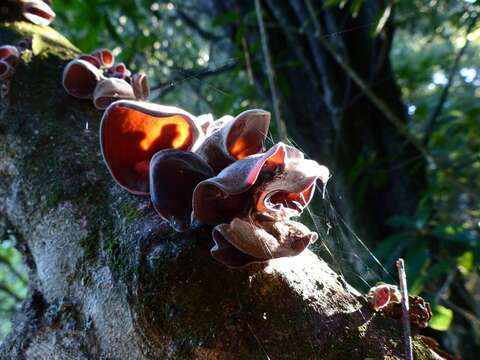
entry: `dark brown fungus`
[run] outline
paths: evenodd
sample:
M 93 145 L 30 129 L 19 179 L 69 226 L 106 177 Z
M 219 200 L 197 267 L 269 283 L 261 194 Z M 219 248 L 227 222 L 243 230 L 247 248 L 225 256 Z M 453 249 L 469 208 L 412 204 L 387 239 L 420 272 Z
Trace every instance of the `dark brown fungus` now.
M 208 136 L 197 151 L 198 154 L 208 162 L 217 173 L 227 166 L 235 161 L 263 151 L 264 141 L 267 135 L 270 119 L 270 113 L 263 110 L 254 110 L 245 111 L 234 118 L 225 117 L 212 123 L 208 122 L 204 123 L 205 132 Z
M 97 58 L 102 66 L 106 68 L 110 68 L 114 65 L 115 61 L 115 57 L 113 53 L 108 49 L 98 49 L 93 52 L 92 55 L 93 56 Z
M 78 98 L 92 98 L 95 89 L 99 81 L 104 78 L 100 70 L 89 62 L 81 59 L 75 59 L 68 63 L 64 70 L 63 75 L 62 83 L 67 93 Z
M 192 197 L 194 190 L 198 183 L 210 177 L 214 176 L 213 170 L 204 160 L 194 153 L 178 150 L 167 149 L 159 152 L 154 155 L 150 162 L 150 193 L 153 206 L 161 217 L 169 222 L 172 227 L 179 232 L 188 230 L 191 224 L 192 201 Z
M 102 110 L 106 109 L 109 105 L 115 101 L 122 99 L 129 99 L 133 100 L 135 98 L 132 86 L 123 79 L 116 78 L 112 78 L 102 79 L 97 85 L 94 91 L 93 98 L 94 106 L 98 109 Z
M 145 100 L 149 97 L 150 93 L 150 89 L 148 79 L 145 73 L 135 73 L 132 77 L 132 85 L 136 99 L 141 100 Z
M 203 223 L 216 225 L 212 234 L 216 244 L 211 251 L 213 257 L 228 266 L 233 267 L 243 266 L 253 262 L 263 262 L 274 258 L 297 255 L 319 237 L 302 224 L 294 221 L 289 218 L 299 216 L 312 198 L 318 178 L 325 185 L 329 177 L 328 169 L 314 161 L 305 159 L 301 151 L 280 142 L 264 154 L 255 155 L 237 161 L 226 168 L 215 177 L 201 182 L 195 190 L 193 200 L 193 216 Z
M 121 78 L 119 79 L 124 79 L 131 76 L 131 72 L 129 71 L 124 63 L 117 63 L 119 64 L 115 64 L 109 69 L 109 73 L 110 73 L 112 77 Z
M 106 164 L 111 174 L 118 184 L 130 192 L 137 194 L 145 195 L 149 193 L 149 164 L 153 155 L 162 149 L 175 149 L 187 151 L 194 150 L 203 139 L 203 133 L 196 123 L 195 117 L 184 110 L 174 107 L 164 106 L 145 102 L 121 100 L 110 105 L 105 111 L 101 121 L 100 134 L 101 149 Z
M 5 46 L 0 46 L 0 60 L 1 60 L 8 63 L 13 67 L 14 67 L 19 63 L 20 59 L 20 52 L 17 48 L 17 47 L 9 45 L 3 45 Z
M 22 13 L 25 18 L 29 21 L 37 25 L 43 25 L 48 26 L 55 18 L 55 14 L 47 2 L 40 0 L 21 0 L 22 8 Z
M 97 57 L 96 57 L 92 55 L 85 54 L 78 56 L 77 59 L 83 60 L 93 65 L 97 68 L 100 68 L 101 66 L 100 62 Z
M 298 222 L 286 219 L 278 219 L 261 214 L 256 214 L 245 219 L 235 218 L 228 224 L 222 224 L 215 227 L 212 233 L 215 245 L 211 250 L 212 257 L 229 267 L 241 267 L 251 263 L 267 261 L 271 259 L 298 255 L 308 247 L 308 245 L 316 241 L 318 237 L 317 233 L 311 231 L 304 225 Z
M 216 177 L 206 180 L 199 184 L 194 194 L 193 205 L 194 216 L 203 223 L 214 225 L 230 221 L 234 218 L 243 216 L 252 211 L 281 211 L 299 215 L 310 201 L 313 195 L 316 179 L 320 178 L 323 183 L 327 182 L 329 174 L 328 169 L 312 160 L 305 160 L 301 151 L 279 142 L 265 153 L 252 156 L 235 162 L 220 172 Z

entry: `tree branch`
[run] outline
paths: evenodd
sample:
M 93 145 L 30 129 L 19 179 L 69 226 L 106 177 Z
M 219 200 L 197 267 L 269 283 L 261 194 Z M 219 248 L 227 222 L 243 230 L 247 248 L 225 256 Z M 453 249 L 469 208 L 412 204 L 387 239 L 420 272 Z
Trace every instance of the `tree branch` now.
M 287 132 L 286 125 L 281 117 L 280 106 L 280 101 L 276 90 L 275 81 L 275 76 L 268 45 L 268 39 L 264 24 L 260 0 L 255 0 L 255 7 L 258 24 L 259 28 L 260 36 L 268 80 L 272 99 L 274 114 L 275 119 L 280 140 L 286 142 L 288 137 Z
M 160 91 L 160 95 L 164 95 L 173 89 L 175 85 L 188 81 L 192 79 L 197 79 L 199 80 L 214 76 L 231 71 L 238 65 L 238 61 L 233 61 L 213 69 L 197 70 L 185 70 L 187 69 L 176 70 L 181 73 L 181 76 L 175 76 L 166 82 L 157 84 L 151 87 L 151 91 Z

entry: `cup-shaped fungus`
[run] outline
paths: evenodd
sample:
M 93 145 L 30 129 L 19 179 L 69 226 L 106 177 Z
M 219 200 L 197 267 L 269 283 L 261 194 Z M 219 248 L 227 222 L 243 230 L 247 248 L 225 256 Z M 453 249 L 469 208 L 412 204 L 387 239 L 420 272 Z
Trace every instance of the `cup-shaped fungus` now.
M 197 151 L 200 156 L 206 160 L 217 173 L 227 166 L 235 161 L 263 151 L 264 141 L 267 134 L 270 121 L 270 113 L 263 110 L 254 109 L 246 111 L 233 118 L 225 117 L 212 123 L 205 127 L 205 133 L 209 134 L 203 143 Z
M 124 63 L 117 63 L 119 64 L 114 64 L 109 70 L 110 77 L 111 76 L 117 78 L 124 79 L 131 76 L 131 72 L 129 71 Z
M 100 62 L 101 65 L 106 68 L 110 68 L 114 65 L 115 61 L 115 57 L 113 53 L 108 49 L 97 49 L 99 50 L 95 50 L 92 54 L 92 56 L 96 57 Z
M 178 150 L 166 149 L 155 154 L 151 160 L 150 165 L 150 194 L 152 203 L 157 212 L 163 219 L 167 220 L 172 227 L 178 232 L 188 230 L 191 224 L 192 200 L 192 195 L 197 184 L 204 180 L 214 176 L 213 170 L 206 162 L 195 153 Z
M 103 110 L 107 108 L 110 104 L 118 100 L 125 99 L 129 99 L 133 100 L 135 97 L 132 86 L 123 79 L 116 78 L 112 78 L 102 79 L 97 85 L 94 91 L 93 98 L 94 106 L 98 109 Z
M 97 57 L 93 56 L 94 55 L 83 54 L 79 56 L 78 55 L 77 59 L 83 60 L 93 65 L 97 68 L 100 68 L 101 66 L 100 62 Z
M 88 61 L 80 59 L 75 59 L 68 63 L 64 70 L 63 75 L 62 83 L 67 93 L 75 97 L 84 99 L 91 98 L 98 83 L 103 77 L 102 73 L 98 68 Z
M 320 179 L 325 185 L 329 176 L 328 169 L 314 161 L 305 159 L 301 151 L 280 142 L 264 154 L 255 155 L 237 161 L 227 167 L 215 177 L 201 182 L 195 189 L 193 200 L 193 217 L 204 223 L 217 225 L 213 231 L 213 237 L 216 245 L 211 251 L 214 258 L 231 267 L 243 266 L 253 262 L 262 262 L 273 258 L 296 255 L 304 250 L 309 244 L 317 239 L 318 235 L 300 223 L 290 220 L 291 217 L 299 216 L 312 199 L 316 184 L 316 180 Z
M 401 295 L 399 290 L 397 286 L 383 283 L 380 283 L 370 289 L 367 295 L 367 297 L 370 301 L 373 310 L 378 311 L 382 309 L 387 307 L 391 302 L 399 303 L 401 300 Z
M 298 216 L 308 204 L 313 196 L 316 181 L 319 177 L 324 184 L 328 181 L 329 170 L 324 166 L 319 165 L 316 161 L 304 159 L 303 153 L 292 147 L 279 142 L 265 153 L 251 156 L 233 163 L 222 171 L 215 177 L 200 183 L 194 194 L 194 216 L 204 223 L 214 225 L 230 221 L 234 218 L 246 215 L 253 211 L 260 212 L 266 211 L 283 213 L 293 216 Z
M 178 108 L 137 101 L 120 100 L 110 105 L 106 110 L 101 120 L 100 133 L 100 140 L 103 157 L 110 172 L 117 183 L 131 193 L 145 195 L 149 193 L 149 166 L 152 156 L 159 151 L 165 149 L 174 149 L 186 151 L 192 151 L 196 149 L 203 139 L 203 133 L 196 123 L 194 116 L 183 110 Z
M 54 20 L 56 15 L 51 8 L 47 2 L 40 0 L 21 0 L 22 8 L 22 13 L 25 18 L 26 19 L 34 24 L 39 25 L 43 25 L 47 26 Z
M 255 214 L 245 219 L 235 218 L 228 224 L 221 224 L 215 227 L 212 234 L 215 245 L 211 250 L 212 257 L 224 264 L 230 267 L 242 267 L 254 262 L 265 262 L 271 259 L 298 255 L 307 248 L 307 246 L 317 240 L 318 234 L 309 230 L 305 225 L 295 221 L 284 219 L 276 219 L 267 215 L 261 214 Z
M 133 89 L 136 99 L 141 100 L 145 100 L 149 97 L 150 93 L 150 89 L 148 79 L 145 73 L 135 73 L 132 77 L 132 85 Z
M 19 63 L 20 59 L 20 52 L 17 47 L 9 45 L 3 45 L 5 46 L 0 46 L 0 60 L 2 60 L 8 63 L 14 67 Z

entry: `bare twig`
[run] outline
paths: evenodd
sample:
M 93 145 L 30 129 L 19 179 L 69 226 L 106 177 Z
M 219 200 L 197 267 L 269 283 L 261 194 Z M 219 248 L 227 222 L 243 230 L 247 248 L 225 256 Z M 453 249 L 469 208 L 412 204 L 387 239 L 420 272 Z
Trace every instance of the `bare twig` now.
M 260 32 L 260 36 L 264 57 L 265 59 L 266 71 L 269 83 L 272 99 L 274 114 L 277 126 L 279 137 L 281 141 L 287 141 L 287 133 L 286 126 L 284 122 L 281 117 L 280 108 L 280 104 L 275 85 L 275 76 L 270 56 L 268 45 L 268 40 L 263 19 L 261 7 L 260 0 L 255 0 L 255 6 L 258 24 Z
M 409 310 L 409 303 L 408 292 L 404 261 L 402 258 L 397 260 L 396 265 L 397 267 L 401 293 L 402 313 L 402 319 L 404 335 L 405 359 L 408 360 L 413 360 L 413 356 L 412 343 L 410 323 Z
M 435 107 L 427 120 L 425 130 L 425 134 L 423 140 L 423 144 L 427 145 L 434 130 L 435 124 L 442 112 L 442 111 L 455 77 L 458 72 L 458 68 L 460 64 L 460 61 L 467 49 L 470 42 L 468 36 L 473 29 L 477 20 L 478 16 L 472 16 L 470 23 L 466 31 L 466 35 L 465 44 L 461 48 L 457 54 L 453 63 L 450 69 L 449 75 L 445 86 L 441 94 Z
M 181 72 L 182 76 L 176 76 L 165 82 L 157 84 L 151 87 L 151 91 L 155 91 L 159 90 L 163 93 L 166 89 L 173 88 L 177 84 L 193 79 L 203 79 L 212 76 L 227 72 L 233 69 L 238 65 L 237 61 L 232 61 L 213 69 L 197 70 L 176 70 Z

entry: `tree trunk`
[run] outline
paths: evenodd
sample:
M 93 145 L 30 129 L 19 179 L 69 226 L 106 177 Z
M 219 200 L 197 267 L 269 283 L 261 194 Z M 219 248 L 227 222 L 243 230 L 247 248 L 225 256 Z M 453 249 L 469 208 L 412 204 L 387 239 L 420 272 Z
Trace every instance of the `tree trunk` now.
M 412 215 L 415 211 L 420 195 L 425 188 L 425 162 L 420 153 L 397 129 L 366 93 L 352 80 L 352 76 L 336 60 L 323 44 L 327 43 L 339 55 L 401 122 L 407 124 L 407 113 L 391 67 L 389 56 L 394 31 L 392 22 L 393 12 L 382 31 L 374 37 L 373 33 L 384 8 L 379 1 L 371 0 L 362 1 L 358 13 L 354 17 L 350 5 L 361 2 L 349 2 L 341 9 L 337 6 L 328 6 L 326 1 L 316 0 L 291 0 L 285 1 L 263 0 L 263 11 L 278 88 L 280 92 L 281 109 L 291 138 L 303 148 L 313 158 L 327 165 L 332 170 L 335 180 L 331 187 L 335 190 L 333 200 L 361 237 L 374 244 L 392 233 L 386 222 L 393 215 Z M 253 1 L 215 0 L 216 8 L 220 14 L 237 6 L 243 17 L 240 25 L 232 27 L 230 34 L 233 41 L 238 38 L 238 30 L 246 23 L 252 24 L 254 9 Z M 265 66 L 253 66 L 257 84 L 269 95 Z M 247 32 L 251 50 L 259 46 L 258 29 L 251 27 Z
M 115 185 L 101 159 L 98 142 L 99 112 L 95 111 L 90 101 L 81 101 L 68 96 L 61 87 L 61 76 L 65 62 L 77 52 L 69 43 L 53 30 L 22 23 L 0 26 L 0 43 L 13 43 L 24 35 L 33 36 L 34 55 L 18 66 L 8 98 L 0 101 L 0 214 L 16 234 L 19 248 L 29 269 L 29 291 L 20 311 L 13 319 L 13 331 L 0 346 L 0 357 L 7 359 L 184 359 L 288 359 L 403 358 L 400 322 L 383 318 L 371 311 L 365 300 L 324 262 L 308 250 L 298 257 L 272 261 L 269 266 L 232 271 L 215 262 L 208 253 L 212 243 L 209 229 L 183 234 L 175 233 L 158 217 L 147 199 L 131 195 Z M 419 358 L 434 358 L 420 341 L 415 341 L 415 350 Z

